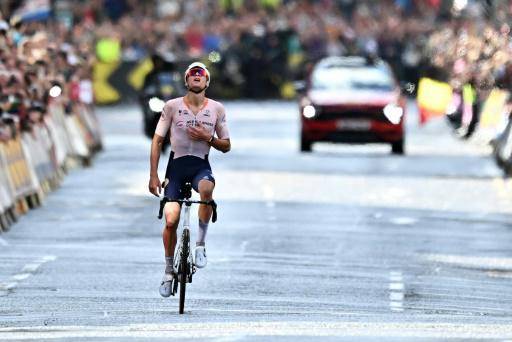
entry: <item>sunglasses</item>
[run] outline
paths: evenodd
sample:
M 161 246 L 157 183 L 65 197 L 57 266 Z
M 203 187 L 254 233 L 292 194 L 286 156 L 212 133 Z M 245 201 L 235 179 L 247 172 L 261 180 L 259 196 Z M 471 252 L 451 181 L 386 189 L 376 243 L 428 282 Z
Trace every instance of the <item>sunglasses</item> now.
M 205 70 L 201 68 L 194 68 L 190 70 L 189 71 L 187 75 L 188 76 L 207 76 L 206 70 Z

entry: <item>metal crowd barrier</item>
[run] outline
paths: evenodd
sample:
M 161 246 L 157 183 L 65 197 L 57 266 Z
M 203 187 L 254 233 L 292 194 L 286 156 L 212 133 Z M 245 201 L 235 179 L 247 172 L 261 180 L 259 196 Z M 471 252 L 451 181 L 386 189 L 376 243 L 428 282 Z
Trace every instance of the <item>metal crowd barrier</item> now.
M 32 132 L 24 132 L 5 142 L 0 142 L 0 231 L 7 231 L 19 216 L 26 213 L 31 209 L 39 207 L 50 192 L 59 186 L 65 173 L 76 165 L 88 166 L 94 154 L 102 148 L 102 141 L 100 129 L 92 107 L 85 105 L 77 105 L 74 112 L 70 114 L 65 113 L 63 104 L 55 102 L 48 105 L 48 112 L 44 117 L 44 122 L 33 127 Z

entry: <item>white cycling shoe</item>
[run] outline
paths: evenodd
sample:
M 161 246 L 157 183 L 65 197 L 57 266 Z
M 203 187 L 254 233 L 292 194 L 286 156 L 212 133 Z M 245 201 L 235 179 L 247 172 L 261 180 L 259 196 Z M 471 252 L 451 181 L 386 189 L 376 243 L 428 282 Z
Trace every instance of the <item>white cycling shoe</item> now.
M 160 286 L 159 291 L 160 295 L 163 297 L 169 297 L 172 293 L 172 285 L 174 277 L 173 274 L 165 273 Z
M 194 256 L 195 254 L 194 263 L 197 268 L 204 268 L 207 264 L 207 258 L 205 248 L 204 246 L 196 246 L 194 250 Z

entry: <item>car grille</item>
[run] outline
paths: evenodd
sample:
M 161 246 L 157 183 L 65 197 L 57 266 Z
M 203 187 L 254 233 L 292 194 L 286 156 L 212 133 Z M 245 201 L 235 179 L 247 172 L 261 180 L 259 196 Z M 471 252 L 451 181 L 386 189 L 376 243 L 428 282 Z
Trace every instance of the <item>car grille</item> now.
M 344 107 L 324 106 L 322 107 L 317 107 L 317 114 L 315 118 L 317 120 L 332 120 L 344 118 L 364 119 L 368 119 L 381 121 L 388 122 L 387 118 L 383 115 L 383 107 L 362 107 L 356 108 Z

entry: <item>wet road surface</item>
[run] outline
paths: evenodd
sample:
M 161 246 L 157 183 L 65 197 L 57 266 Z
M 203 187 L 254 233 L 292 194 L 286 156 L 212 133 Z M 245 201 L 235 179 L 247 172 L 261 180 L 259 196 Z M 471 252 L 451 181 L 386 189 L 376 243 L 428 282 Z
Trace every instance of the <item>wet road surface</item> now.
M 219 223 L 210 224 L 208 239 L 209 266 L 197 273 L 187 291 L 186 315 L 177 315 L 177 298 L 165 299 L 158 296 L 158 287 L 164 268 L 161 234 L 162 223 L 157 220 L 158 199 L 147 193 L 150 141 L 141 135 L 141 119 L 137 107 L 98 108 L 105 134 L 106 151 L 99 155 L 92 168 L 72 171 L 59 190 L 48 197 L 45 206 L 22 218 L 7 234 L 0 235 L 0 340 L 165 340 L 170 337 L 226 341 L 239 340 L 308 340 L 315 337 L 334 341 L 360 339 L 370 341 L 512 339 L 512 184 L 503 179 L 482 145 L 455 140 L 443 120 L 418 129 L 414 113 L 409 116 L 406 157 L 392 156 L 388 145 L 348 146 L 318 144 L 310 155 L 298 153 L 298 112 L 295 103 L 272 102 L 225 102 L 233 145 L 230 153 L 213 152 L 210 159 L 217 182 L 215 198 L 219 204 Z M 167 160 L 160 159 L 161 175 Z M 198 222 L 194 211 L 192 223 Z

